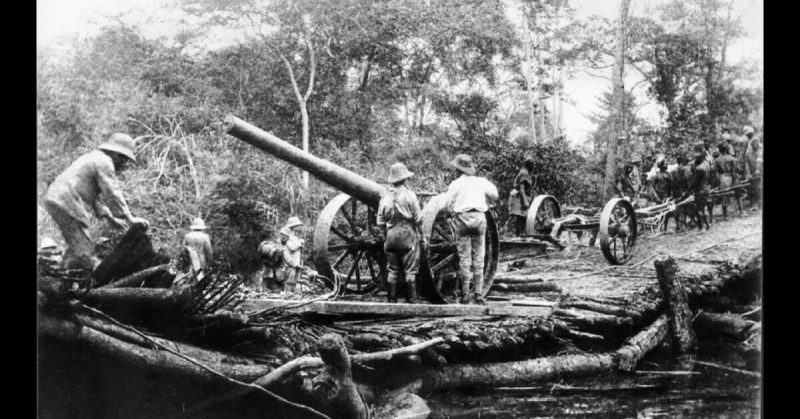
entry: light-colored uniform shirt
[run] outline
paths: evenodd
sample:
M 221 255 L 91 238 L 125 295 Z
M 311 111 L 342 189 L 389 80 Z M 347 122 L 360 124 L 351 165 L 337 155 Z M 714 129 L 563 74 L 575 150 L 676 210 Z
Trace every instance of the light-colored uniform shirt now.
M 182 244 L 189 252 L 193 269 L 197 270 L 206 267 L 209 263 L 213 261 L 213 253 L 209 235 L 201 231 L 191 231 L 184 236 Z
M 447 197 L 447 207 L 454 213 L 466 212 L 472 210 L 484 212 L 488 211 L 489 207 L 489 202 L 499 199 L 499 194 L 496 186 L 487 179 L 482 177 L 463 174 L 450 184 L 446 193 Z
M 304 245 L 304 240 L 298 237 L 293 234 L 291 234 L 288 239 L 284 246 L 283 255 L 283 259 L 285 264 L 291 267 L 297 267 L 301 266 L 301 257 L 302 249 Z
M 405 186 L 401 186 L 397 188 L 393 188 L 387 193 L 383 195 L 380 201 L 378 210 L 376 223 L 380 226 L 385 224 L 389 228 L 402 219 L 412 221 L 415 226 L 421 224 L 421 209 L 416 194 Z
M 97 215 L 101 215 L 108 209 L 115 217 L 126 218 L 130 212 L 118 183 L 113 162 L 110 156 L 100 150 L 95 150 L 79 157 L 62 173 L 55 179 L 48 189 L 46 196 L 46 200 L 63 209 L 74 218 L 88 224 L 91 219 L 90 211 L 94 211 Z

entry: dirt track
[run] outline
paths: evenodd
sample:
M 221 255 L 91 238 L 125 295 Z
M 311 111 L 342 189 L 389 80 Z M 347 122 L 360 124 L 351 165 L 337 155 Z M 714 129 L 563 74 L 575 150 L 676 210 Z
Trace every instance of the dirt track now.
M 762 218 L 759 212 L 747 212 L 743 218 L 732 217 L 728 220 L 716 219 L 709 231 L 687 231 L 679 233 L 640 236 L 637 242 L 637 249 L 633 258 L 624 266 L 612 267 L 603 256 L 598 245 L 590 248 L 586 237 L 579 241 L 574 237 L 561 237 L 568 246 L 564 251 L 548 249 L 548 256 L 529 259 L 525 268 L 518 270 L 516 274 L 526 274 L 546 280 L 554 280 L 562 289 L 564 294 L 626 299 L 633 294 L 657 283 L 653 260 L 662 255 L 672 255 L 676 260 L 681 270 L 696 273 L 714 269 L 715 265 L 724 261 L 736 261 L 761 252 L 762 244 Z M 508 264 L 504 263 L 499 268 L 500 272 L 506 271 Z

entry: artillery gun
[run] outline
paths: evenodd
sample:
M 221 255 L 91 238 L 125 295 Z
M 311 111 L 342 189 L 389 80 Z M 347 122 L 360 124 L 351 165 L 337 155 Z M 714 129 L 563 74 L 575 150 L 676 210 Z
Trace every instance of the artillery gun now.
M 225 132 L 271 155 L 308 172 L 317 179 L 343 192 L 331 200 L 320 213 L 313 234 L 312 259 L 319 273 L 329 278 L 339 279 L 343 293 L 366 294 L 385 283 L 387 271 L 382 234 L 376 224 L 376 213 L 381 197 L 389 188 L 304 151 L 234 116 L 227 116 L 223 125 Z M 417 282 L 420 293 L 435 303 L 454 303 L 458 301 L 459 283 L 455 234 L 445 207 L 443 194 L 422 196 L 422 233 L 426 245 L 422 249 Z M 484 295 L 491 288 L 498 263 L 499 241 L 495 220 L 490 211 L 487 213 L 486 250 L 484 268 Z

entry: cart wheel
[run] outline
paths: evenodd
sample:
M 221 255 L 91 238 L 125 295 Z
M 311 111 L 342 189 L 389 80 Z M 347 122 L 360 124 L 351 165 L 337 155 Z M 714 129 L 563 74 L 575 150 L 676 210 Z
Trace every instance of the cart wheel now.
M 561 213 L 559 204 L 555 197 L 548 195 L 540 195 L 535 197 L 529 208 L 527 215 L 525 229 L 525 233 L 531 235 L 546 235 L 551 233 L 554 225 L 554 220 L 561 217 Z
M 637 235 L 637 222 L 634 210 L 631 203 L 621 198 L 614 198 L 605 205 L 601 214 L 599 234 L 601 249 L 605 257 L 611 264 L 618 265 L 624 264 L 633 257 Z
M 314 259 L 315 265 L 320 274 L 330 279 L 339 278 L 342 294 L 367 294 L 385 281 L 387 271 L 382 239 L 377 235 L 375 210 L 346 194 L 340 194 L 330 201 L 320 213 L 314 234 Z

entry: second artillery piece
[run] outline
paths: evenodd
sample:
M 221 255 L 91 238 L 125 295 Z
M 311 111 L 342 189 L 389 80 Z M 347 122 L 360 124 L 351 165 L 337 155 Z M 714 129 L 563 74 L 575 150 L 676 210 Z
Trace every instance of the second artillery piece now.
M 389 188 L 302 150 L 234 116 L 227 116 L 223 125 L 225 132 L 309 173 L 321 181 L 343 192 L 332 199 L 319 214 L 313 237 L 312 256 L 315 266 L 321 275 L 339 280 L 342 293 L 367 294 L 385 283 L 387 272 L 381 233 L 376 225 L 376 213 L 382 194 Z M 454 303 L 458 301 L 459 283 L 455 234 L 444 206 L 444 195 L 422 196 L 422 231 L 427 246 L 422 248 L 417 282 L 421 294 L 436 303 Z M 486 212 L 487 222 L 484 274 L 484 295 L 491 288 L 498 263 L 499 241 L 496 224 L 491 212 Z

